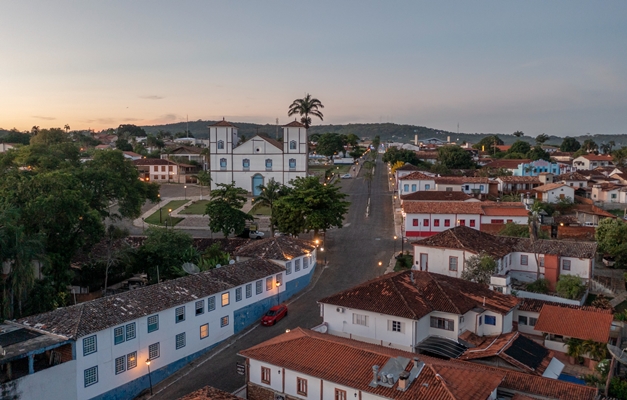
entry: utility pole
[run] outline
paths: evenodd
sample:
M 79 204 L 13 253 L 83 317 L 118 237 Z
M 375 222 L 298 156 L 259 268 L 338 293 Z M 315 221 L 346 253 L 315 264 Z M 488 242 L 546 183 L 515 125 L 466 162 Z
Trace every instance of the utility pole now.
M 277 116 L 276 121 L 276 138 L 274 139 L 278 140 L 279 138 L 279 119 Z

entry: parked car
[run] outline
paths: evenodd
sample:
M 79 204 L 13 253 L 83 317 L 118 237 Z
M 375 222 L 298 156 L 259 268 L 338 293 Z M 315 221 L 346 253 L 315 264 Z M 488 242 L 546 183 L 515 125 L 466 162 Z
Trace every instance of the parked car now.
M 348 179 L 352 178 L 351 174 L 348 173 L 346 174 L 341 175 L 341 179 Z
M 270 326 L 274 325 L 283 318 L 288 315 L 288 310 L 286 305 L 280 304 L 281 305 L 274 306 L 263 316 L 261 320 L 261 324 L 265 326 Z
M 264 237 L 264 233 L 254 230 L 245 229 L 242 233 L 237 236 L 243 238 L 257 239 L 261 239 Z

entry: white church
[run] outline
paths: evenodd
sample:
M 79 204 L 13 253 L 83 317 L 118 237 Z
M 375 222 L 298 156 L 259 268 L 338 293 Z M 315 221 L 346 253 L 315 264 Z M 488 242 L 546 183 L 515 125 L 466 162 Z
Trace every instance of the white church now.
M 228 184 L 235 182 L 236 187 L 243 188 L 256 197 L 260 192 L 259 185 L 266 185 L 271 178 L 280 183 L 287 185 L 291 179 L 308 176 L 308 144 L 307 131 L 304 125 L 296 121 L 283 126 L 283 143 L 269 138 L 256 135 L 237 147 L 239 140 L 236 126 L 223 119 L 209 127 L 211 188 L 215 189 L 217 184 Z

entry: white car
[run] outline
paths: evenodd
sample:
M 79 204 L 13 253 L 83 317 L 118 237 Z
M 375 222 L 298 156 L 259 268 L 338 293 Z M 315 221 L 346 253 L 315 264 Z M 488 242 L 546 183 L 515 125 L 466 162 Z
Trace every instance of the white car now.
M 348 179 L 352 178 L 351 174 L 348 173 L 346 174 L 341 175 L 341 179 Z
M 261 239 L 264 237 L 264 233 L 259 231 L 249 231 L 249 238 L 254 239 Z

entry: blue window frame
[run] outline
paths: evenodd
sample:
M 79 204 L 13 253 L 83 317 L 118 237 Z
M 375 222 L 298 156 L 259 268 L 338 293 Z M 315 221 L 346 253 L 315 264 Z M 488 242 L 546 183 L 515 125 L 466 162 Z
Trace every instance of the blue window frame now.
M 266 159 L 265 162 L 266 170 L 271 170 L 272 168 L 272 159 Z
M 175 309 L 175 322 L 177 323 L 181 322 L 185 320 L 185 306 L 183 306 Z
M 204 314 L 204 300 L 200 300 L 195 302 L 195 313 L 197 316 L 203 314 Z
M 156 331 L 159 329 L 159 316 L 157 315 L 152 315 L 147 318 L 148 332 L 149 333 Z
M 409 192 L 409 184 L 404 184 L 403 189 L 404 192 Z
M 133 323 L 127 324 L 126 327 L 126 341 L 128 341 L 136 338 L 136 324 L 134 321 Z
M 127 355 L 127 370 L 129 370 L 135 368 L 137 365 L 137 352 L 132 352 Z
M 95 353 L 97 350 L 97 337 L 96 335 L 92 335 L 83 339 L 83 355 L 86 356 Z
M 222 169 L 226 169 L 227 167 L 227 162 L 226 158 L 221 158 L 220 161 L 220 168 Z
M 296 167 L 296 159 L 292 158 L 290 159 L 289 160 L 289 168 L 291 169 L 295 169 Z
M 224 141 L 220 140 L 217 143 L 217 148 L 220 149 L 224 149 Z
M 286 262 L 286 275 L 288 275 L 292 273 L 292 266 L 291 261 L 287 261 L 289 262 Z
M 497 317 L 493 316 L 486 315 L 485 318 L 485 324 L 490 325 L 496 326 L 496 318 Z
M 249 169 L 250 167 L 250 160 L 248 159 L 243 159 L 243 168 L 245 169 Z
M 483 192 L 485 187 L 484 185 L 480 185 L 480 191 Z
M 214 296 L 207 298 L 208 304 L 208 311 L 212 311 L 215 310 L 215 296 Z
M 242 299 L 242 289 L 243 288 L 239 287 L 235 289 L 236 302 L 243 300 Z
M 246 298 L 250 298 L 252 295 L 252 284 L 247 284 L 246 287 Z
M 295 140 L 291 140 L 290 143 L 290 150 L 295 150 L 297 147 L 297 142 Z
M 414 192 L 416 191 L 416 184 L 412 184 L 411 187 L 411 191 Z
M 261 294 L 263 291 L 263 284 L 262 280 L 260 280 L 256 282 L 256 294 Z
M 84 386 L 87 387 L 92 385 L 98 382 L 98 368 L 99 367 L 95 366 L 84 370 Z
M 425 190 L 430 190 L 430 184 L 425 184 Z
M 176 344 L 176 348 L 177 350 L 182 348 L 185 347 L 186 343 L 186 336 L 185 332 L 176 335 L 176 341 L 175 339 Z
M 120 326 L 122 327 L 118 327 L 114 328 L 114 344 L 117 345 L 123 343 L 125 340 L 124 326 Z

